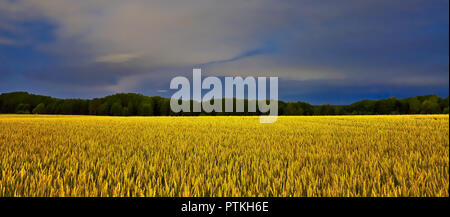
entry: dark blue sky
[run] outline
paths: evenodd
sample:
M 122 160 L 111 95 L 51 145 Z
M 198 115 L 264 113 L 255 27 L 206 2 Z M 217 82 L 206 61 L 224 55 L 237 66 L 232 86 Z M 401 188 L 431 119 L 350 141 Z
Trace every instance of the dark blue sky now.
M 317 104 L 345 104 L 364 99 L 376 99 L 394 96 L 403 98 L 416 95 L 435 94 L 446 97 L 449 93 L 449 0 L 326 0 L 322 1 L 308 0 L 191 0 L 177 1 L 173 0 L 131 1 L 102 0 L 90 1 L 63 0 L 58 1 L 0 0 L 0 92 L 23 91 L 65 98 L 94 98 L 120 92 L 134 92 L 150 95 L 170 96 L 169 85 L 171 79 L 176 76 L 190 76 L 193 67 L 201 67 L 205 76 L 280 76 L 279 93 L 281 99 L 289 101 L 299 100 Z

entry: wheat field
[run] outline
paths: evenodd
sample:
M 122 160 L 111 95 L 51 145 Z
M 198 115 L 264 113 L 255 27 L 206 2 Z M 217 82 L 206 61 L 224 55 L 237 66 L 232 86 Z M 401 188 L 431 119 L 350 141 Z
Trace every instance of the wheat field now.
M 0 115 L 0 197 L 19 196 L 144 196 L 155 197 L 178 196 L 275 196 L 315 197 L 330 196 L 449 196 L 449 115 L 385 116 L 334 116 L 312 117 L 279 117 L 275 124 L 259 124 L 259 117 L 101 117 L 79 116 Z

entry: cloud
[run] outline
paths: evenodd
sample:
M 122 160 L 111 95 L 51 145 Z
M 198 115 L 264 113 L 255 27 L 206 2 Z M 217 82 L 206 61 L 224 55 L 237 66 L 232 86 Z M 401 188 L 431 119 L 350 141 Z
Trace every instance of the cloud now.
M 202 67 L 205 75 L 279 76 L 283 79 L 313 84 L 321 87 L 323 83 L 334 82 L 334 86 L 348 86 L 381 85 L 420 87 L 434 85 L 448 89 L 448 82 L 440 82 L 448 78 L 448 0 L 417 0 L 401 1 L 379 0 L 325 0 L 321 1 L 301 0 L 181 0 L 95 0 L 89 1 L 67 0 L 0 0 L 0 45 L 27 44 L 33 52 L 40 52 L 57 57 L 52 63 L 40 64 L 35 68 L 16 70 L 25 79 L 29 78 L 28 83 L 39 81 L 61 85 L 77 83 L 74 89 L 93 88 L 98 92 L 163 90 L 173 75 L 189 75 L 194 67 Z M 41 30 L 33 27 L 36 21 L 48 24 L 52 28 Z M 48 37 L 41 38 L 41 31 L 47 31 Z M 317 90 L 308 84 L 302 86 L 311 90 Z M 14 72 L 14 65 L 9 69 Z
M 11 39 L 0 37 L 0 45 L 15 45 L 16 43 L 17 42 Z
M 251 49 L 258 48 L 260 41 L 248 38 L 267 27 L 263 12 L 268 11 L 266 4 L 270 1 L 262 0 L 250 0 L 245 2 L 233 0 L 227 2 L 219 1 L 192 0 L 182 1 L 141 1 L 137 0 L 127 1 L 76 1 L 62 0 L 31 1 L 21 1 L 15 6 L 26 5 L 34 5 L 35 13 L 39 13 L 58 27 L 55 32 L 60 41 L 73 42 L 74 40 L 90 48 L 88 53 L 94 57 L 125 53 L 142 53 L 144 59 L 141 64 L 153 67 L 184 66 L 232 58 Z M 275 22 L 268 25 L 275 26 Z M 275 16 L 270 19 L 277 20 Z
M 448 87 L 448 79 L 442 79 L 441 77 L 433 76 L 412 76 L 408 77 L 404 77 L 391 79 L 388 83 L 400 86 L 443 86 L 447 85 Z
M 103 56 L 96 58 L 96 62 L 111 63 L 123 63 L 137 58 L 141 55 L 137 54 L 131 53 L 124 53 L 122 54 L 114 54 Z

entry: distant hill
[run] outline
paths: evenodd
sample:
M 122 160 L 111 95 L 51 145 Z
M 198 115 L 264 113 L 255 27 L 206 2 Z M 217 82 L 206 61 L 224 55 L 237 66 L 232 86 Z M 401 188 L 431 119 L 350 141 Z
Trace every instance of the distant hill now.
M 6 113 L 27 114 L 31 113 L 44 114 L 88 115 L 135 116 L 187 116 L 210 115 L 214 116 L 225 115 L 262 115 L 258 112 L 230 113 L 222 112 L 204 113 L 206 112 L 196 113 L 192 112 L 188 113 L 173 113 L 170 108 L 170 99 L 159 97 L 150 97 L 139 94 L 129 93 L 121 93 L 101 98 L 96 98 L 91 100 L 81 99 L 60 99 L 47 96 L 36 95 L 25 92 L 13 92 L 11 93 L 5 93 L 0 95 L 0 113 Z M 380 100 L 364 100 L 348 105 L 332 106 L 334 105 L 324 105 L 316 106 L 303 102 L 288 102 L 278 101 L 279 105 L 279 115 L 366 115 L 389 114 L 449 114 L 449 97 L 444 98 L 434 95 L 427 95 L 402 99 L 398 99 L 394 97 Z M 249 100 L 244 100 L 245 108 Z

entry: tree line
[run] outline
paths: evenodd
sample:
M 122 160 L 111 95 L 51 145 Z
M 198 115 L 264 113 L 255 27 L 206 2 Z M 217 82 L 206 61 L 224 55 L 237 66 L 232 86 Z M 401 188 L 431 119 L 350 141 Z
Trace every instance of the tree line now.
M 85 99 L 59 99 L 46 96 L 36 95 L 25 92 L 13 92 L 11 93 L 5 93 L 0 95 L 0 113 L 9 114 L 54 114 L 77 115 L 129 116 L 192 116 L 207 115 L 211 116 L 228 115 L 263 115 L 259 112 L 248 112 L 247 108 L 248 100 L 243 100 L 246 109 L 244 113 L 215 112 L 211 113 L 200 112 L 176 113 L 172 112 L 170 108 L 170 99 L 159 97 L 150 97 L 139 94 L 129 93 L 122 93 L 104 97 L 89 100 Z M 444 98 L 434 95 L 427 95 L 400 99 L 394 97 L 377 100 L 362 100 L 349 105 L 314 105 L 304 102 L 290 102 L 278 101 L 279 115 L 370 115 L 393 114 L 449 114 L 449 97 Z M 191 112 L 193 104 L 198 102 L 191 101 Z M 233 98 L 235 106 L 237 100 Z M 226 104 L 222 102 L 223 107 Z

